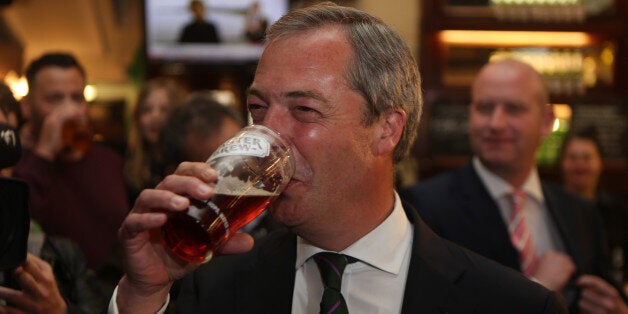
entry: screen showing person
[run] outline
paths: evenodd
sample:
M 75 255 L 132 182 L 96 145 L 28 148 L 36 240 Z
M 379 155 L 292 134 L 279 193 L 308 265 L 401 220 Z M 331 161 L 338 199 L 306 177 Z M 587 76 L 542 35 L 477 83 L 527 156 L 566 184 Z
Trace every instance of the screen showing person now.
M 263 40 L 265 27 L 275 21 L 289 10 L 289 0 L 242 0 L 238 1 L 224 0 L 195 0 L 191 1 L 169 0 L 146 0 L 144 8 L 145 30 L 145 36 L 148 61 L 192 61 L 209 62 L 228 61 L 237 62 L 256 61 L 259 57 L 263 48 L 259 43 Z

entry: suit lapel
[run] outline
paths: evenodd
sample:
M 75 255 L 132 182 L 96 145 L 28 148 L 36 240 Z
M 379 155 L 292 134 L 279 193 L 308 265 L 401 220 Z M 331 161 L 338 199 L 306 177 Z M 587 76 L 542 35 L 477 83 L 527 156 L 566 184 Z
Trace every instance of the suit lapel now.
M 467 222 L 468 232 L 465 232 L 463 242 L 465 246 L 478 253 L 512 268 L 519 270 L 518 253 L 510 241 L 510 237 L 507 229 L 496 203 L 491 197 L 483 183 L 473 168 L 472 163 L 468 163 L 465 167 L 456 172 L 452 189 L 452 194 Z
M 436 313 L 459 312 L 463 309 L 457 301 L 461 294 L 455 284 L 458 279 L 463 276 L 466 268 L 458 261 L 452 259 L 447 250 L 443 250 L 444 246 L 439 246 L 443 240 L 435 235 L 420 219 L 414 210 L 408 204 L 404 204 L 404 208 L 409 219 L 414 226 L 414 233 L 412 253 L 406 284 L 402 309 L 402 313 Z M 461 312 L 470 312 L 468 308 Z
M 238 274 L 238 300 L 248 300 L 237 305 L 240 313 L 290 313 L 292 306 L 292 297 L 294 284 L 296 251 L 296 239 L 295 235 L 287 231 L 279 237 L 275 237 L 264 243 L 256 257 Z
M 582 262 L 580 259 L 582 253 L 578 251 L 578 246 L 575 239 L 573 237 L 574 232 L 570 232 L 569 226 L 574 226 L 575 223 L 568 221 L 574 218 L 574 214 L 569 215 L 569 210 L 574 210 L 570 204 L 566 204 L 546 183 L 542 182 L 542 188 L 547 208 L 561 238 L 565 247 L 566 252 L 571 256 L 578 267 L 582 267 Z

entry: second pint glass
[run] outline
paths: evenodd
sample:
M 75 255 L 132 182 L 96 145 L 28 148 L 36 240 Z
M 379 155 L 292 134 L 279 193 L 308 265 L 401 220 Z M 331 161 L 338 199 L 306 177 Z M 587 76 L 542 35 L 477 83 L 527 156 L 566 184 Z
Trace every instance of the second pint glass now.
M 91 130 L 87 121 L 85 120 L 66 120 L 62 127 L 62 139 L 63 147 L 71 151 L 79 151 L 83 153 L 87 152 L 90 148 L 92 144 L 92 135 Z
M 187 211 L 169 214 L 168 220 L 162 228 L 162 237 L 165 245 L 179 257 L 190 262 L 201 263 L 209 260 L 217 248 L 234 233 L 258 216 L 268 205 L 278 197 L 294 174 L 295 166 L 290 145 L 271 129 L 260 125 L 251 125 L 243 129 L 220 146 L 207 161 L 218 173 L 218 178 L 213 199 L 204 201 L 191 199 L 191 204 Z

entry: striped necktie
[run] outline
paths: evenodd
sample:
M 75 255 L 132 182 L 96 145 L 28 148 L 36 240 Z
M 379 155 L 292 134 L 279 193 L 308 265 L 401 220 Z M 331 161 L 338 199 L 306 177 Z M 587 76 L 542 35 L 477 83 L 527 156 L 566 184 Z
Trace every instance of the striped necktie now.
M 356 261 L 356 259 L 345 255 L 329 252 L 322 252 L 314 255 L 313 257 L 319 269 L 324 286 L 324 291 L 320 306 L 320 314 L 341 314 L 348 313 L 348 309 L 345 301 L 341 293 L 341 285 L 343 273 L 345 268 L 348 263 L 352 263 Z
M 526 197 L 525 193 L 520 190 L 515 190 L 511 195 L 511 201 L 512 211 L 508 227 L 512 244 L 519 252 L 519 259 L 522 272 L 529 277 L 535 273 L 538 266 L 538 259 L 532 238 L 524 216 L 524 206 Z

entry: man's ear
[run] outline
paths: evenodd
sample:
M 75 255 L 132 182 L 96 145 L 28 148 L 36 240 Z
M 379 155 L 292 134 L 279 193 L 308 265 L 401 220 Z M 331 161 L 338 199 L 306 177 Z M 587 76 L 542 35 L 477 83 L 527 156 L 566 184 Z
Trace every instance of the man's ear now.
M 375 144 L 374 148 L 378 155 L 392 154 L 401 137 L 407 118 L 406 112 L 399 108 L 393 110 L 388 113 L 383 115 L 378 122 L 379 126 L 376 130 L 375 139 Z
M 21 99 L 19 103 L 22 116 L 23 116 L 24 120 L 28 121 L 31 120 L 32 115 L 31 104 L 31 97 L 33 96 L 27 95 Z

